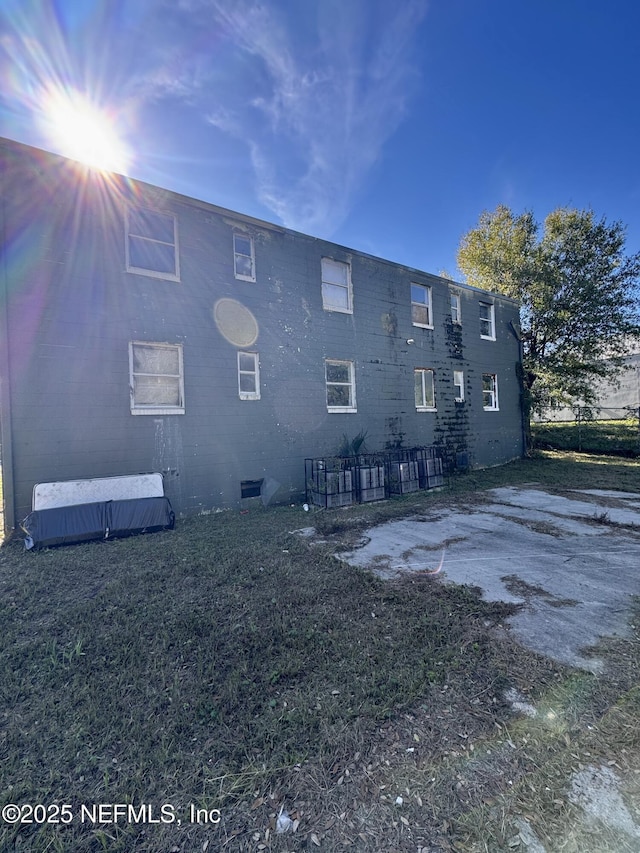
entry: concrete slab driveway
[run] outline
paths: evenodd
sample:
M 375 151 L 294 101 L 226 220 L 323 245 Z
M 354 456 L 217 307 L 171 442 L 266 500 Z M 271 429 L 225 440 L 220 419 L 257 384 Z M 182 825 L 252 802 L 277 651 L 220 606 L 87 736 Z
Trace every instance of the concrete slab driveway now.
M 534 486 L 496 488 L 454 508 L 436 509 L 425 514 L 369 529 L 358 548 L 339 556 L 354 565 L 369 568 L 382 577 L 391 578 L 402 572 L 435 570 L 444 561 L 433 582 L 452 582 L 480 587 L 485 599 L 522 603 L 523 608 L 509 620 L 513 634 L 529 648 L 563 662 L 599 673 L 603 662 L 585 651 L 603 638 L 629 635 L 631 596 L 640 594 L 640 495 L 606 490 L 568 491 L 559 496 Z

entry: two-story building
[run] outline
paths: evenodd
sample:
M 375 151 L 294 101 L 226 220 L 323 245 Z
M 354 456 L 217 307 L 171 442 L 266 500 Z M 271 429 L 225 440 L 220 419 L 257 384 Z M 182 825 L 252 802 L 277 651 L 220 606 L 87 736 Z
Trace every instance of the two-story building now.
M 93 170 L 67 159 L 4 139 L 0 141 L 3 263 L 0 272 L 1 458 L 7 526 L 16 524 L 29 512 L 35 483 L 161 471 L 176 513 L 187 514 L 236 505 L 262 481 L 278 487 L 275 500 L 295 500 L 304 494 L 304 458 L 335 453 L 343 437 L 366 431 L 369 450 L 439 444 L 449 460 L 463 453 L 472 466 L 498 465 L 523 454 L 517 304 L 511 300 L 130 179 Z

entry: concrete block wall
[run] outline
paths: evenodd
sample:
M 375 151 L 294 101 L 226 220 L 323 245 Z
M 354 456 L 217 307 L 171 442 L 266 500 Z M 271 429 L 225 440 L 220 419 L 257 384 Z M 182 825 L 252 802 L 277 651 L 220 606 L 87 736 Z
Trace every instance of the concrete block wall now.
M 333 454 L 342 440 L 366 429 L 368 450 L 440 443 L 450 456 L 464 450 L 473 465 L 496 465 L 523 454 L 516 329 L 519 307 L 512 301 L 147 185 L 91 173 L 68 160 L 7 141 L 1 144 L 6 258 L 2 286 L 8 352 L 3 361 L 3 454 L 10 453 L 11 482 L 6 482 L 18 522 L 30 509 L 32 487 L 38 482 L 161 471 L 176 512 L 186 514 L 239 505 L 242 481 L 268 478 L 281 484 L 275 500 L 298 500 L 304 491 L 304 458 Z M 135 341 L 182 344 L 185 414 L 131 415 L 129 388 L 129 343 Z M 180 278 L 179 282 L 126 271 L 124 211 L 127 205 L 141 205 L 177 216 Z M 320 261 L 324 256 L 350 264 L 354 313 L 323 310 Z M 354 362 L 357 412 L 335 413 L 327 411 L 325 364 L 326 358 Z M 237 350 L 259 353 L 260 400 L 242 400 L 238 394 Z M 252 237 L 255 251 L 255 283 L 234 277 L 233 233 Z M 435 370 L 436 412 L 415 411 L 413 369 L 421 367 Z M 433 330 L 416 327 L 411 321 L 411 283 L 432 287 Z M 498 375 L 499 411 L 482 410 L 482 373 Z M 496 341 L 480 339 L 479 301 L 495 304 Z M 453 369 L 465 371 L 465 402 L 454 401 Z M 461 295 L 462 324 L 451 323 L 450 289 Z

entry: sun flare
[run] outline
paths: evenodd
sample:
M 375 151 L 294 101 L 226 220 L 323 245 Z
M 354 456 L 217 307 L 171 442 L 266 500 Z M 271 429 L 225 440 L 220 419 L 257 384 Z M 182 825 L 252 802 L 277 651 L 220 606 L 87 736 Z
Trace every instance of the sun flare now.
M 80 93 L 66 92 L 49 93 L 44 100 L 43 109 L 45 130 L 51 141 L 64 155 L 97 169 L 126 173 L 131 155 L 119 137 L 114 119 L 104 110 L 99 109 Z

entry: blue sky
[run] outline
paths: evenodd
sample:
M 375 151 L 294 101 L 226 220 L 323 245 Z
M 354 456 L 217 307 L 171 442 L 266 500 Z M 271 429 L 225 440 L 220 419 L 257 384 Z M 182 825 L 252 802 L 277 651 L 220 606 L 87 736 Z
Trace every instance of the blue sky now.
M 49 86 L 82 93 L 106 113 L 131 152 L 129 175 L 197 198 L 431 272 L 445 270 L 459 278 L 455 257 L 461 235 L 476 224 L 481 212 L 503 202 L 517 212 L 529 209 L 540 221 L 556 206 L 591 207 L 597 215 L 626 223 L 629 253 L 640 249 L 640 4 L 631 0 L 276 0 L 0 0 L 0 134 L 48 150 L 69 153 L 49 136 L 42 123 L 42 92 Z

